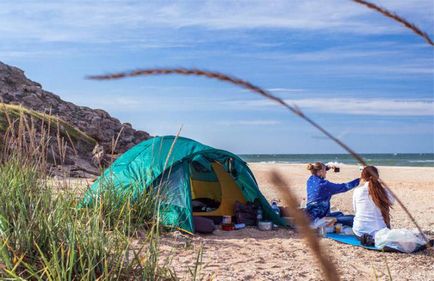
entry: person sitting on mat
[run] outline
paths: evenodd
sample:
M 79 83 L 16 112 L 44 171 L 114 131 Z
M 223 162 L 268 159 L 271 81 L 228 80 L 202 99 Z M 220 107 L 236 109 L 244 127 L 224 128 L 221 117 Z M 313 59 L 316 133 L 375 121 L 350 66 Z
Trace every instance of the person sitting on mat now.
M 307 169 L 311 171 L 311 175 L 307 181 L 307 196 L 306 211 L 312 221 L 328 216 L 336 217 L 338 223 L 342 223 L 344 225 L 352 226 L 353 222 L 354 216 L 350 215 L 345 215 L 341 212 L 330 212 L 330 203 L 331 197 L 335 194 L 346 192 L 359 185 L 360 179 L 354 179 L 353 181 L 346 183 L 333 183 L 325 179 L 329 167 L 320 162 L 308 164 Z
M 367 166 L 362 170 L 361 177 L 362 185 L 356 188 L 353 195 L 353 207 L 355 214 L 353 229 L 354 233 L 359 239 L 367 235 L 374 237 L 376 232 L 386 227 L 390 229 L 390 211 L 391 207 L 394 202 L 394 198 L 390 195 L 378 180 L 379 176 L 378 169 L 373 166 Z

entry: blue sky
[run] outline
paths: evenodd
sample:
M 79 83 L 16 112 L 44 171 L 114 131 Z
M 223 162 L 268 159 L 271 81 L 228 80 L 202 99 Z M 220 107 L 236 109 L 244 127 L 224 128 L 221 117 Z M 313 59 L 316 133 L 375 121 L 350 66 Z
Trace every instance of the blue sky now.
M 114 116 L 154 135 L 175 134 L 182 125 L 182 135 L 196 139 L 210 145 L 240 153 L 335 153 L 343 151 L 305 123 L 278 106 L 238 88 L 202 78 L 172 76 L 139 78 L 105 82 L 84 80 L 85 75 L 154 67 L 195 67 L 227 73 L 248 80 L 297 105 L 311 117 L 359 152 L 434 152 L 434 49 L 402 26 L 372 11 L 348 1 L 69 1 L 0 1 L 0 61 L 22 68 L 28 77 L 41 83 L 45 89 L 77 104 L 104 109 Z M 431 0 L 403 1 L 374 1 L 403 16 L 434 36 L 434 5 Z

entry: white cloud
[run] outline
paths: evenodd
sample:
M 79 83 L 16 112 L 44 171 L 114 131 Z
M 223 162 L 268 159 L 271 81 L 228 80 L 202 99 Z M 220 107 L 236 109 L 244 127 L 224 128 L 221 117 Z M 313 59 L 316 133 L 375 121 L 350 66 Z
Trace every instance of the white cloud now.
M 409 32 L 403 27 L 364 7 L 348 1 L 283 1 L 187 1 L 173 2 L 169 4 L 157 1 L 87 1 L 3 1 L 0 5 L 0 32 L 2 40 L 8 38 L 63 42 L 103 42 L 117 40 L 137 40 L 154 28 L 168 28 L 199 27 L 211 29 L 238 29 L 269 28 L 311 31 L 320 30 L 361 34 L 376 34 Z M 432 32 L 432 16 L 433 5 L 430 0 L 402 1 L 383 3 L 388 8 L 402 14 L 423 28 L 431 28 L 428 32 Z
M 304 90 L 306 89 L 292 88 L 269 88 L 268 91 L 275 93 L 298 93 L 306 91 Z
M 233 120 L 229 121 L 219 121 L 215 123 L 219 125 L 230 126 L 269 126 L 281 124 L 282 122 L 278 120 Z
M 284 99 L 289 104 L 295 104 L 303 110 L 307 110 L 317 112 L 340 114 L 386 116 L 434 116 L 434 100 L 400 99 L 370 99 L 348 98 L 310 98 L 308 99 Z M 231 102 L 233 106 L 246 109 L 258 109 L 277 105 L 271 101 L 262 99 L 260 100 L 250 100 Z

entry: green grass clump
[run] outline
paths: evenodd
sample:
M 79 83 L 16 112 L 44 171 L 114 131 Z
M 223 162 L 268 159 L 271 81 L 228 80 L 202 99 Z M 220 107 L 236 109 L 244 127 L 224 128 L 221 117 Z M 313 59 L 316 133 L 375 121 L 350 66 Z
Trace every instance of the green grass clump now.
M 0 132 L 4 132 L 6 128 L 10 127 L 9 123 L 12 118 L 16 120 L 23 116 L 29 119 L 32 119 L 39 122 L 43 122 L 45 124 L 50 124 L 51 127 L 56 130 L 62 135 L 68 135 L 68 137 L 75 141 L 83 141 L 92 145 L 96 145 L 97 141 L 79 129 L 57 117 L 52 115 L 32 110 L 19 105 L 0 103 Z
M 170 266 L 170 258 L 162 260 L 159 247 L 161 228 L 159 224 L 162 194 L 149 190 L 142 191 L 138 194 L 130 193 L 119 193 L 112 184 L 106 183 L 101 187 L 102 193 L 88 206 L 79 206 L 83 196 L 68 185 L 66 180 L 60 189 L 53 186 L 54 181 L 47 176 L 47 151 L 53 149 L 48 131 L 42 131 L 38 137 L 25 112 L 20 112 L 17 117 L 0 111 L 0 118 L 7 134 L 0 139 L 0 280 L 64 280 L 68 281 L 105 280 L 180 280 Z M 140 235 L 140 243 L 131 243 Z M 191 277 L 195 279 L 197 275 L 195 270 Z M 57 129 L 57 139 L 61 138 Z
M 128 200 L 119 205 L 117 214 L 108 211 L 114 205 L 103 196 L 93 208 L 77 208 L 77 197 L 73 194 L 62 192 L 54 193 L 36 167 L 21 159 L 13 158 L 3 162 L 0 166 L 0 201 L 5 203 L 0 205 L 1 238 L 0 251 L 0 279 L 9 278 L 19 280 L 68 280 L 140 280 L 145 277 L 149 280 L 170 280 L 171 269 L 158 266 L 158 224 L 148 223 L 147 236 L 141 249 L 133 251 L 130 248 L 130 236 L 133 231 L 138 229 L 139 225 L 134 228 L 132 222 L 140 219 L 134 216 L 144 211 L 132 209 L 137 207 Z

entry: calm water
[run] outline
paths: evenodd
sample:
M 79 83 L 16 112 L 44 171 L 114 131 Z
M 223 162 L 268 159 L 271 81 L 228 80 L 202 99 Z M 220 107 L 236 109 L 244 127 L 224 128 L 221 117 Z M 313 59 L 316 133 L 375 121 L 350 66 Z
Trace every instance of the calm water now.
M 319 161 L 324 163 L 335 162 L 345 164 L 357 164 L 357 162 L 350 156 L 346 154 L 245 154 L 247 155 L 239 155 L 244 161 L 249 162 L 274 163 L 306 163 Z M 361 154 L 364 159 L 371 165 L 384 166 L 403 166 L 426 167 L 434 167 L 434 154 L 430 153 L 414 154 Z

